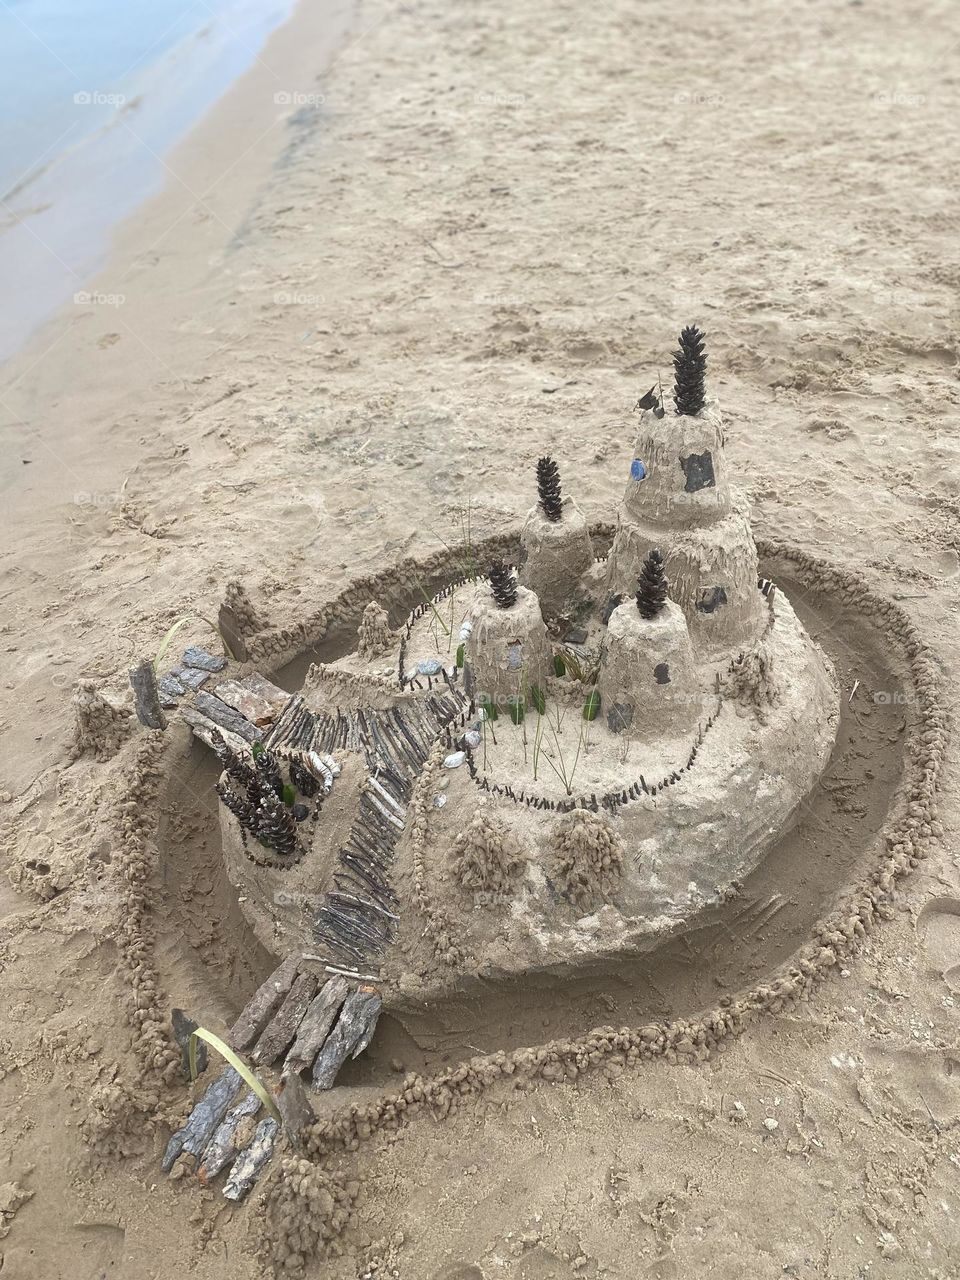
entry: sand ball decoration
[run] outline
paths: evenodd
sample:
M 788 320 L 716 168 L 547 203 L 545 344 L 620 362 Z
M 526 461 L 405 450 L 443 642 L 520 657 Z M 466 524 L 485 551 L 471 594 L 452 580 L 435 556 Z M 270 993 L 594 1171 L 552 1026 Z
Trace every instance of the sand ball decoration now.
M 519 842 L 501 818 L 490 813 L 488 806 L 483 805 L 455 841 L 452 860 L 454 873 L 461 887 L 467 891 L 494 894 L 504 894 L 508 892 L 526 860 Z
M 549 873 L 558 890 L 578 908 L 588 908 L 615 893 L 622 877 L 623 852 L 622 843 L 608 816 L 583 809 L 575 809 L 564 815 L 553 829 L 550 852 L 547 860 Z

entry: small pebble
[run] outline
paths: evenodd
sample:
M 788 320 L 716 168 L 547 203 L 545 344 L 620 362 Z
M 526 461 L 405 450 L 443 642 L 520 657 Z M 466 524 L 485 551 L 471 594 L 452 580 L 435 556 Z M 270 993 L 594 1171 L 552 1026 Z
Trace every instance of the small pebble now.
M 463 740 L 466 746 L 472 749 L 478 747 L 481 743 L 482 739 L 481 734 L 474 730 L 466 732 Z
M 439 659 L 433 658 L 419 660 L 416 665 L 416 673 L 420 675 L 431 676 L 439 674 L 443 667 L 442 663 Z
M 442 793 L 434 794 L 433 801 L 433 806 L 439 809 L 443 807 L 447 800 L 447 796 Z
M 462 766 L 466 759 L 466 755 L 464 751 L 457 751 L 446 756 L 443 762 L 444 768 L 453 769 Z
M 779 1128 L 779 1123 L 774 1117 L 767 1117 L 763 1120 L 763 1124 L 766 1129 L 771 1132 Z

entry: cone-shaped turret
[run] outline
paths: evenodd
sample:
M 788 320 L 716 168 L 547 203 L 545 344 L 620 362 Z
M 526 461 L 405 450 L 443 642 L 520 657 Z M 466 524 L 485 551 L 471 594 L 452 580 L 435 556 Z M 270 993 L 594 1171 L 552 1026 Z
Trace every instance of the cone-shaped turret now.
M 736 652 L 756 639 L 763 615 L 757 586 L 757 554 L 747 518 L 746 502 L 728 483 L 724 458 L 722 422 L 715 402 L 707 402 L 694 414 L 705 362 L 700 331 L 688 328 L 682 336 L 677 368 L 678 413 L 658 417 L 654 411 L 643 411 L 617 529 L 609 557 L 607 586 L 610 592 L 633 593 L 651 549 L 661 548 L 672 597 L 683 609 L 695 650 L 714 656 Z
M 519 580 L 538 596 L 544 617 L 551 622 L 558 619 L 571 620 L 587 597 L 582 578 L 595 562 L 586 521 L 573 499 L 561 497 L 559 470 L 552 458 L 540 458 L 537 467 L 538 503 L 529 512 L 521 533 L 521 542 L 527 558 Z

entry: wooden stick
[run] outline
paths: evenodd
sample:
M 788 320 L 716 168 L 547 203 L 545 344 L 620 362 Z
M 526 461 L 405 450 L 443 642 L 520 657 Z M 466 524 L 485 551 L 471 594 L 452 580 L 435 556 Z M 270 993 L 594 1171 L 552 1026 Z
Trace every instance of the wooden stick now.
M 349 993 L 348 984 L 342 976 L 337 975 L 328 980 L 313 1000 L 301 1023 L 294 1043 L 287 1055 L 283 1069 L 284 1075 L 298 1072 L 312 1063 L 328 1035 L 337 1015 Z
M 130 682 L 134 692 L 136 715 L 141 724 L 152 729 L 165 730 L 168 725 L 161 706 L 156 674 L 153 662 L 149 659 L 143 659 L 129 673 Z
M 349 1056 L 357 1056 L 369 1043 L 374 1031 L 382 1003 L 380 995 L 371 987 L 365 986 L 353 992 L 348 998 L 333 1029 L 315 1060 L 312 1073 L 313 1087 L 319 1091 L 331 1088 L 342 1065 Z
M 297 975 L 276 1014 L 263 1031 L 251 1055 L 252 1061 L 258 1065 L 270 1065 L 280 1056 L 293 1039 L 316 991 L 318 981 L 310 972 L 304 972 Z
M 301 958 L 300 953 L 294 952 L 287 956 L 281 964 L 257 990 L 229 1032 L 228 1043 L 237 1051 L 245 1050 L 256 1041 L 281 1004 L 294 981 Z
M 250 1090 L 238 1104 L 230 1109 L 218 1126 L 203 1152 L 197 1178 L 205 1186 L 236 1156 L 238 1149 L 238 1127 L 243 1119 L 255 1115 L 261 1104 L 259 1097 Z
M 233 1067 L 228 1066 L 208 1088 L 190 1113 L 184 1126 L 172 1135 L 165 1150 L 160 1169 L 165 1173 L 169 1172 L 177 1158 L 183 1154 L 198 1156 L 206 1147 L 215 1129 L 223 1117 L 241 1082 L 241 1078 Z
M 224 1196 L 233 1201 L 238 1201 L 244 1197 L 253 1185 L 262 1169 L 272 1154 L 274 1143 L 279 1130 L 279 1124 L 271 1117 L 265 1117 L 258 1125 L 251 1143 L 237 1158 L 232 1167 L 223 1191 Z

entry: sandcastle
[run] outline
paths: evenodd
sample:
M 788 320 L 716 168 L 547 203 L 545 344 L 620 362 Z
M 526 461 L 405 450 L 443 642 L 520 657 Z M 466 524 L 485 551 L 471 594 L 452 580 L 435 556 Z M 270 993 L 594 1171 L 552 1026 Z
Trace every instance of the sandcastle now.
M 308 953 L 333 972 L 376 982 L 387 1005 L 427 999 L 475 979 L 572 969 L 585 962 L 643 950 L 692 924 L 703 909 L 736 891 L 812 790 L 832 749 L 838 720 L 838 689 L 829 661 L 804 630 L 786 596 L 761 578 L 746 503 L 726 475 L 720 407 L 705 398 L 703 336 L 691 328 L 682 333 L 673 406 L 651 393 L 644 398 L 612 539 L 596 539 L 550 457 L 537 464 L 537 499 L 522 525 L 518 554 L 480 562 L 474 547 L 461 547 L 457 575 L 421 595 L 407 615 L 390 617 L 381 600 L 368 601 L 353 651 L 310 669 L 303 689 L 256 731 L 220 746 L 227 771 L 220 785 L 223 844 L 228 874 L 257 937 L 275 954 Z

